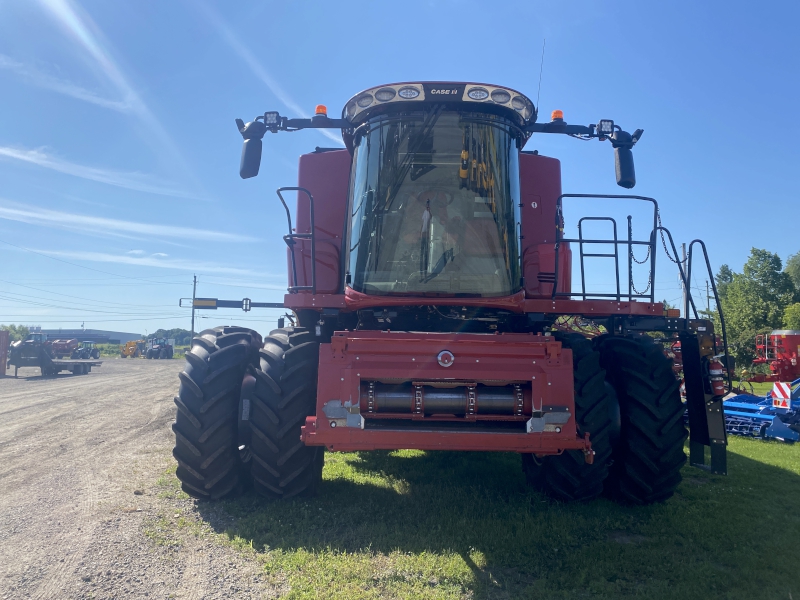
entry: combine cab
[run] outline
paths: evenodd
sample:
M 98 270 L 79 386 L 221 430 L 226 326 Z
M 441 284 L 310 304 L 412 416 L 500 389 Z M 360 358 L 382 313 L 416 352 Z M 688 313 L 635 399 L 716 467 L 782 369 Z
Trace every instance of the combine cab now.
M 662 242 L 677 257 L 670 233 L 660 225 L 657 201 L 647 197 L 562 194 L 559 160 L 523 150 L 531 135 L 558 134 L 610 142 L 615 154 L 617 184 L 628 189 L 635 185 L 632 151 L 643 130 L 627 133 L 609 119 L 587 126 L 568 124 L 557 110 L 549 123 L 537 123 L 537 109 L 526 96 L 505 87 L 481 84 L 424 82 L 386 85 L 362 91 L 346 103 L 340 119 L 331 119 L 322 105 L 312 119 L 289 119 L 271 111 L 246 124 L 236 120 L 244 141 L 239 175 L 247 179 L 259 173 L 263 135 L 309 128 L 340 128 L 346 149 L 319 149 L 300 157 L 298 186 L 277 190 L 287 218 L 289 286 L 283 305 L 294 313 L 290 327 L 282 323 L 265 338 L 241 326 L 203 330 L 192 342 L 178 395 L 174 453 L 183 490 L 198 498 L 220 498 L 239 488 L 250 477 L 259 493 L 274 499 L 314 493 L 320 485 L 324 451 L 402 449 L 517 452 L 530 485 L 562 501 L 592 499 L 606 491 L 625 502 L 644 504 L 669 498 L 680 481 L 686 432 L 678 381 L 663 348 L 643 332 L 662 331 L 680 340 L 691 432 L 690 460 L 704 467 L 704 446 L 711 446 L 711 470 L 724 474 L 726 441 L 721 387 L 715 375 L 717 349 L 711 322 L 667 312 L 654 298 L 656 253 Z M 577 198 L 600 202 L 636 201 L 651 210 L 652 226 L 647 239 L 618 238 L 616 221 L 609 217 L 585 217 L 567 224 L 563 206 Z M 591 290 L 586 286 L 587 260 L 598 256 L 612 261 L 611 290 Z M 648 253 L 649 291 L 637 292 L 630 277 L 635 249 Z M 600 239 L 584 234 L 591 220 L 606 223 L 614 234 Z M 683 281 L 690 280 L 692 250 L 706 248 L 697 240 L 690 245 L 689 273 L 678 266 Z M 298 193 L 293 218 L 286 192 Z M 684 314 L 695 308 L 690 296 Z

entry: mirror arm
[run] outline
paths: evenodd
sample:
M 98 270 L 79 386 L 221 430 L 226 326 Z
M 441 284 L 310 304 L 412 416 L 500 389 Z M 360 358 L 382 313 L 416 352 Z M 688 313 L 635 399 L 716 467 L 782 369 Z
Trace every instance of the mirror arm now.
M 331 119 L 327 117 L 318 116 L 308 119 L 290 119 L 282 118 L 280 123 L 274 131 L 281 130 L 290 131 L 311 128 L 322 128 L 345 129 L 351 128 L 351 124 L 345 119 Z
M 525 128 L 525 131 L 532 133 L 558 133 L 572 135 L 584 135 L 592 137 L 601 137 L 595 133 L 595 125 L 584 126 L 580 125 L 570 125 L 562 121 L 554 121 L 547 123 L 532 123 Z

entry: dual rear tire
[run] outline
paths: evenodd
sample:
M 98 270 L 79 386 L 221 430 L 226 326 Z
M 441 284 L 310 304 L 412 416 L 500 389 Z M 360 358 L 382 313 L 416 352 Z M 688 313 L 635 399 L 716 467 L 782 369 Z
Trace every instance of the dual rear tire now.
M 173 454 L 178 464 L 176 473 L 186 494 L 201 499 L 217 499 L 239 491 L 252 484 L 259 493 L 270 498 L 284 498 L 315 493 L 320 482 L 324 457 L 322 448 L 307 447 L 300 440 L 300 428 L 315 409 L 319 345 L 311 334 L 303 328 L 284 328 L 273 331 L 263 343 L 257 332 L 237 327 L 219 327 L 199 333 L 186 355 L 186 369 L 180 374 L 181 386 L 176 398 L 177 414 L 173 430 L 177 439 Z
M 557 336 L 573 353 L 576 417 L 579 434 L 589 433 L 595 455 L 593 465 L 586 464 L 582 452 L 568 451 L 557 456 L 537 458 L 533 455 L 523 455 L 523 469 L 529 484 L 560 501 L 590 500 L 603 493 L 624 503 L 642 505 L 666 500 L 673 495 L 681 480 L 680 470 L 685 462 L 684 443 L 687 433 L 683 423 L 684 407 L 679 394 L 679 383 L 674 376 L 671 363 L 658 344 L 645 335 L 637 338 L 602 336 L 592 343 L 578 334 Z

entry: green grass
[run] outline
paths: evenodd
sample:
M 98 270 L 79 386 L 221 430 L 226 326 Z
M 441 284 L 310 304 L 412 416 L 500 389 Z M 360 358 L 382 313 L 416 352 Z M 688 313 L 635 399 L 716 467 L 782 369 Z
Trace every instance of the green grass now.
M 271 503 L 251 493 L 223 504 L 197 503 L 201 517 L 221 508 L 235 519 L 224 533 L 233 545 L 257 554 L 271 580 L 287 592 L 287 598 L 792 598 L 800 598 L 800 445 L 735 438 L 729 448 L 729 476 L 714 476 L 687 465 L 679 491 L 667 503 L 646 507 L 624 507 L 603 498 L 587 504 L 566 505 L 553 502 L 525 487 L 517 455 L 504 454 L 401 451 L 326 455 L 323 486 L 317 498 Z

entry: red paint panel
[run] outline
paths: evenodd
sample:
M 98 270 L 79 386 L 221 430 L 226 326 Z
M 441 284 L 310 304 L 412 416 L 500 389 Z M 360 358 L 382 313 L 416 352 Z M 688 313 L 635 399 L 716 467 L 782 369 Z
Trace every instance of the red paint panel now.
M 356 331 L 336 333 L 329 344 L 321 344 L 316 418 L 308 418 L 303 435 L 304 442 L 309 445 L 324 445 L 334 449 L 379 448 L 407 448 L 477 450 L 500 450 L 526 452 L 555 453 L 566 448 L 583 448 L 586 442 L 577 439 L 574 417 L 561 426 L 561 431 L 532 434 L 512 432 L 470 433 L 435 430 L 435 421 L 444 419 L 421 419 L 431 423 L 431 431 L 401 431 L 332 427 L 323 410 L 326 403 L 332 400 L 359 405 L 361 381 L 401 382 L 406 381 L 467 381 L 496 386 L 518 383 L 529 388 L 534 410 L 544 407 L 562 407 L 574 415 L 572 352 L 550 337 L 530 334 L 459 334 Z M 436 358 L 442 350 L 448 350 L 456 357 L 450 367 L 440 366 Z M 451 417 L 450 422 L 469 422 L 469 417 Z
M 347 201 L 351 160 L 351 155 L 346 149 L 306 154 L 300 157 L 299 163 L 298 186 L 308 189 L 314 198 L 315 216 L 317 293 L 333 294 L 339 291 L 342 280 L 340 272 L 340 256 Z M 311 285 L 311 241 L 300 240 L 295 247 L 298 280 L 297 285 Z M 298 193 L 295 225 L 296 233 L 311 233 L 309 203 L 306 194 Z M 294 285 L 291 267 L 289 262 L 289 285 Z
M 540 155 L 520 154 L 520 174 L 523 263 L 523 272 L 525 280 L 526 297 L 549 297 L 552 293 L 552 284 L 555 262 L 556 208 L 558 199 L 561 194 L 561 179 L 560 160 Z M 559 260 L 558 292 L 568 292 L 571 288 L 571 251 L 568 244 L 562 244 Z
M 430 432 L 361 430 L 353 428 L 340 428 L 332 429 L 324 424 L 325 418 L 309 417 L 302 429 L 301 437 L 306 445 L 324 446 L 333 451 L 385 450 L 408 449 L 462 451 L 490 451 L 528 453 L 547 455 L 558 454 L 565 450 L 590 450 L 591 444 L 578 436 L 567 437 L 554 434 L 500 433 Z

